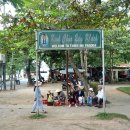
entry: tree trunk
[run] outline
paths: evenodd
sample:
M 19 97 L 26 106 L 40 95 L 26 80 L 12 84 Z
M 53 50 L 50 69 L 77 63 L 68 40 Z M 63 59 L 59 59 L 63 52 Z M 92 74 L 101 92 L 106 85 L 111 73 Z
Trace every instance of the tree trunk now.
M 81 67 L 84 68 L 84 53 L 83 52 L 85 51 L 80 51 L 80 57 L 81 61 L 80 59 L 81 63 Z
M 13 76 L 14 64 L 14 53 L 12 53 L 11 61 L 11 65 L 10 76 L 10 90 L 14 89 L 13 88 Z
M 113 50 L 110 50 L 110 83 L 113 82 L 114 78 L 113 80 Z
M 76 66 L 73 61 L 74 61 L 73 58 L 73 56 L 72 51 L 68 51 L 69 62 L 72 66 L 75 71 L 75 72 L 78 76 L 84 83 L 85 87 L 84 85 L 86 93 L 88 93 L 88 85 L 87 81 L 82 74 L 81 74 Z
M 27 63 L 26 70 L 28 81 L 28 85 L 33 85 L 32 79 L 30 65 L 31 67 L 32 59 L 27 59 Z
M 4 90 L 6 90 L 6 63 L 3 63 L 3 78 L 4 86 Z

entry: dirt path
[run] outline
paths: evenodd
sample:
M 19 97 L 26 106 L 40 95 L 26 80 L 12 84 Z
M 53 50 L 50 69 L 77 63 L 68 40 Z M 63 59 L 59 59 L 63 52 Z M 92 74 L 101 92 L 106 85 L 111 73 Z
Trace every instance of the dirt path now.
M 68 106 L 58 107 L 45 106 L 45 107 L 48 112 L 47 117 L 43 119 L 35 120 L 29 118 L 34 97 L 33 88 L 31 87 L 23 87 L 14 91 L 10 91 L 0 92 L 0 120 L 1 118 L 0 125 L 0 130 L 59 130 L 91 130 L 129 130 L 130 126 L 130 122 L 125 120 L 119 119 L 115 119 L 108 121 L 104 121 L 95 119 L 93 116 L 97 114 L 99 112 L 103 112 L 103 109 L 99 109 L 94 107 L 87 107 L 89 106 L 74 108 L 76 107 L 73 107 L 69 108 Z M 107 105 L 106 111 L 110 112 L 114 112 L 126 114 L 129 118 L 130 116 L 130 96 L 116 90 L 116 86 L 107 85 L 106 88 L 107 96 L 111 103 Z M 57 83 L 55 84 L 49 84 L 43 85 L 45 86 L 41 88 L 43 95 L 49 90 L 52 90 L 54 93 L 57 88 L 61 87 L 61 84 Z

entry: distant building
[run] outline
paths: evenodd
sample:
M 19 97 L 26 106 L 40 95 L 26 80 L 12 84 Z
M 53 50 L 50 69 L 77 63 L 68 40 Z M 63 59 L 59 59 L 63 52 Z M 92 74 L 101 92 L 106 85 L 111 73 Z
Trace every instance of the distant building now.
M 120 64 L 119 66 L 115 66 L 111 69 L 113 70 L 112 76 L 112 80 L 115 81 L 124 81 L 129 79 L 130 77 L 130 64 Z

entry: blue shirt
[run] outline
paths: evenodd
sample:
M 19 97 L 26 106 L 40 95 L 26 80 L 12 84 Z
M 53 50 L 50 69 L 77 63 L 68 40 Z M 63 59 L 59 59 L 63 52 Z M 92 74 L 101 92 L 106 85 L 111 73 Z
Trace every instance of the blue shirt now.
M 41 99 L 41 95 L 42 97 L 41 92 L 41 91 L 39 87 L 36 87 L 35 92 L 35 98 L 37 99 Z

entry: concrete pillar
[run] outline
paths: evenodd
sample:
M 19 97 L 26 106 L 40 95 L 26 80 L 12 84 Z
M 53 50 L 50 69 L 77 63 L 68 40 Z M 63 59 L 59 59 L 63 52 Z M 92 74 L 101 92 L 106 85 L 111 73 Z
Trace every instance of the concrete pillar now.
M 118 71 L 117 69 L 115 75 L 116 81 L 118 81 Z

